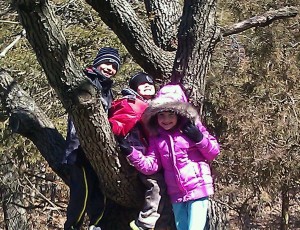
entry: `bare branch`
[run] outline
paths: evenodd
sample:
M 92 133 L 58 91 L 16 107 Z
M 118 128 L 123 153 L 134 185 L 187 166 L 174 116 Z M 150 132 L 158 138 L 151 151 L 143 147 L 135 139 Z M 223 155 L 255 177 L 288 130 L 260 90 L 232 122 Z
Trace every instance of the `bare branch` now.
M 38 193 L 38 195 L 53 207 L 53 210 L 57 211 L 60 215 L 61 214 L 60 210 L 61 208 L 59 207 L 50 200 L 45 196 L 37 189 L 35 187 L 28 178 L 29 177 L 24 176 L 25 180 L 29 183 L 29 185 L 26 185 L 30 188 L 29 189 L 33 190 L 32 189 Z M 30 187 L 28 186 L 30 185 Z
M 262 15 L 253 17 L 249 19 L 243 21 L 232 25 L 232 26 L 225 28 L 222 29 L 222 36 L 225 37 L 230 35 L 239 33 L 251 28 L 256 27 L 264 27 L 273 23 L 273 21 L 291 17 L 295 17 L 298 13 L 298 8 L 296 7 L 285 7 L 278 10 L 274 10 L 268 11 Z
M 4 23 L 13 24 L 19 24 L 19 22 L 12 21 L 4 20 L 0 20 L 0 23 Z

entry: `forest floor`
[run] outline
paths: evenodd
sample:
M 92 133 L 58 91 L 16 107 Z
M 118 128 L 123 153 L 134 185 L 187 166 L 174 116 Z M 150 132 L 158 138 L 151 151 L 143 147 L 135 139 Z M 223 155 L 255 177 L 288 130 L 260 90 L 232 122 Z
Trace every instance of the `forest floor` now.
M 275 205 L 270 205 L 263 208 L 258 211 L 251 216 L 244 214 L 242 218 L 235 212 L 231 211 L 229 214 L 229 223 L 228 230 L 279 230 L 281 221 L 281 203 L 279 202 Z M 291 200 L 289 211 L 289 225 L 288 230 L 300 230 L 300 195 L 295 199 Z
M 218 184 L 216 187 L 216 193 L 212 199 L 221 205 L 222 210 L 226 210 L 228 222 L 228 230 L 280 230 L 281 214 L 281 196 L 274 199 L 269 198 L 268 194 L 264 194 L 266 198 L 260 200 L 255 197 L 250 200 L 245 199 L 251 194 L 236 188 L 233 191 L 229 186 L 223 187 Z M 39 183 L 40 188 L 32 190 L 28 197 L 24 198 L 27 202 L 27 215 L 25 218 L 31 227 L 25 229 L 30 230 L 44 229 L 53 230 L 62 230 L 66 217 L 66 213 L 69 196 L 69 188 L 63 181 L 54 174 L 50 168 L 46 170 L 48 177 L 53 179 L 44 184 Z M 287 230 L 300 230 L 300 187 L 290 194 L 289 217 L 289 226 Z M 3 204 L 0 208 L 0 229 L 16 230 L 14 228 L 6 227 L 4 219 Z M 88 218 L 86 216 L 82 229 L 87 229 Z M 24 228 L 17 228 L 20 230 Z
M 269 205 L 264 205 L 264 207 L 260 207 L 250 211 L 242 213 L 238 216 L 238 212 L 232 209 L 228 211 L 228 230 L 280 230 L 281 204 L 280 198 L 277 203 L 273 202 Z M 39 229 L 62 230 L 66 217 L 66 211 L 68 200 L 68 187 L 61 182 L 58 182 L 57 190 L 51 200 L 48 201 L 48 205 L 42 208 L 32 210 L 28 212 L 30 221 L 32 224 L 31 230 Z M 290 202 L 289 230 L 300 230 L 300 197 L 297 193 Z M 5 229 L 3 212 L 0 208 L 0 229 Z M 87 218 L 86 219 L 82 229 L 87 229 Z

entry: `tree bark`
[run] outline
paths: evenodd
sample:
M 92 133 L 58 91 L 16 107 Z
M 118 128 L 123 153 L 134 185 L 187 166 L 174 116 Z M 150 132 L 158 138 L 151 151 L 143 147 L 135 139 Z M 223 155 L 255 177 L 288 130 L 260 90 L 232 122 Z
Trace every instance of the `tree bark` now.
M 156 45 L 164 50 L 169 51 L 176 51 L 178 43 L 177 42 L 178 25 L 179 25 L 182 7 L 178 1 L 160 0 L 149 0 L 145 1 L 146 8 L 148 17 L 150 21 L 153 39 Z
M 282 189 L 281 192 L 282 201 L 281 210 L 281 219 L 280 230 L 287 230 L 289 226 L 289 210 L 290 202 L 289 191 L 289 187 L 288 183 L 283 183 Z
M 15 165 L 8 158 L 5 154 L 1 154 L 1 162 L 4 163 L 0 165 L 1 179 L 1 184 L 0 182 L 1 188 L 0 195 L 3 212 L 4 216 L 5 228 L 7 230 L 14 229 L 18 229 L 22 230 L 31 229 L 31 224 L 26 211 L 23 207 L 25 206 L 24 201 L 22 198 L 22 192 L 20 191 L 19 176 L 18 171 Z
M 202 111 L 202 104 L 204 96 L 205 86 L 205 77 L 209 68 L 212 53 L 220 35 L 218 27 L 217 28 L 215 20 L 216 8 L 216 0 L 211 0 L 204 2 L 194 1 L 185 1 L 182 19 L 179 29 L 178 38 L 178 47 L 176 55 L 172 77 L 172 82 L 183 82 L 185 87 L 188 91 L 191 98 L 191 102 L 198 107 L 200 112 Z
M 209 207 L 208 211 L 206 227 L 205 230 L 224 230 L 228 229 L 228 219 L 227 212 L 228 214 L 228 209 L 225 205 L 211 199 L 209 201 Z

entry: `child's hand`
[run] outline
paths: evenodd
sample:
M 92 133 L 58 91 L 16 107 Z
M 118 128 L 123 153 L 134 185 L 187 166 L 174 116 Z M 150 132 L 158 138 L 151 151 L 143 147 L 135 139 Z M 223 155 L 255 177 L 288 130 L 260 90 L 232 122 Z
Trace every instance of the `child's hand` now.
M 128 155 L 132 153 L 133 149 L 128 141 L 122 137 L 117 137 L 118 144 L 122 153 L 127 156 Z
M 201 133 L 196 125 L 191 123 L 191 121 L 188 121 L 182 128 L 182 132 L 189 138 L 193 141 L 196 142 L 200 142 L 203 138 L 203 134 Z

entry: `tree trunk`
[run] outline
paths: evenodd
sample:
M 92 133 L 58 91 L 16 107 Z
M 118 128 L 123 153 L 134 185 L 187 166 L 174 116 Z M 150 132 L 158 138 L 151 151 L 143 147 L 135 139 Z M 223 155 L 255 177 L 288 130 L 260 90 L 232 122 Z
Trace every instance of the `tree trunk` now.
M 0 193 L 1 197 L 1 202 L 4 215 L 4 222 L 6 230 L 14 229 L 23 230 L 31 229 L 31 224 L 26 211 L 24 207 L 26 206 L 24 200 L 22 197 L 22 191 L 20 191 L 19 176 L 18 171 L 15 165 L 9 159 L 5 154 L 1 154 L 1 162 L 6 163 L 0 165 L 1 179 L 0 187 L 1 191 Z
M 27 37 L 32 46 L 37 54 L 38 61 L 44 69 L 49 82 L 55 90 L 66 109 L 73 119 L 82 146 L 87 156 L 98 175 L 101 186 L 105 195 L 119 204 L 128 207 L 139 207 L 143 201 L 143 193 L 141 183 L 138 179 L 136 172 L 132 172 L 132 168 L 123 155 L 119 155 L 116 149 L 116 144 L 108 122 L 107 116 L 102 107 L 97 91 L 93 85 L 84 75 L 70 50 L 62 30 L 58 27 L 61 23 L 56 20 L 52 9 L 47 1 L 37 2 L 33 0 L 28 0 L 24 1 L 18 0 L 16 3 L 22 24 L 27 32 Z
M 205 230 L 224 230 L 228 229 L 228 216 L 227 218 L 228 209 L 225 205 L 211 199 L 209 199 L 209 208 L 207 217 L 207 221 Z
M 290 201 L 289 192 L 289 188 L 288 184 L 284 183 L 284 186 L 282 186 L 282 190 L 281 192 L 282 198 L 281 215 L 281 221 L 280 230 L 288 230 L 289 222 L 289 209 Z
M 208 0 L 205 4 L 201 4 L 197 1 L 188 1 L 183 10 L 182 20 L 179 28 L 178 39 L 178 47 L 176 55 L 172 77 L 173 82 L 183 82 L 185 87 L 188 91 L 191 103 L 198 107 L 201 114 L 202 110 L 205 88 L 205 78 L 208 71 L 213 50 L 220 36 L 220 32 L 216 24 L 215 18 L 216 10 L 216 0 Z

